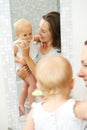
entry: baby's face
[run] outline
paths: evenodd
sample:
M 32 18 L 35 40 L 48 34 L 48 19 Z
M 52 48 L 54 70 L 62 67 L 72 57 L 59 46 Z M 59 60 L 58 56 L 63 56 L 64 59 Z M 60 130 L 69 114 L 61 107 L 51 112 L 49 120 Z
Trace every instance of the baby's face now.
M 30 27 L 25 28 L 23 29 L 22 27 L 22 31 L 21 31 L 19 35 L 18 33 L 18 37 L 22 40 L 25 40 L 29 42 L 32 40 L 32 28 Z

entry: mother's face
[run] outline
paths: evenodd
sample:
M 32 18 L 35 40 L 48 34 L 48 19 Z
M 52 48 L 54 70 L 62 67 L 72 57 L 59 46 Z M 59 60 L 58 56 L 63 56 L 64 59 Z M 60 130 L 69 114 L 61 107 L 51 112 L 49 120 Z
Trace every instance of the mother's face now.
M 52 40 L 52 35 L 50 30 L 50 26 L 48 22 L 43 19 L 41 19 L 39 27 L 39 31 L 40 41 L 42 42 L 46 42 L 47 43 L 52 42 L 53 38 Z
M 78 74 L 79 77 L 83 78 L 84 82 L 85 80 L 85 84 L 87 87 L 87 45 L 85 45 L 82 51 L 81 60 L 81 68 Z

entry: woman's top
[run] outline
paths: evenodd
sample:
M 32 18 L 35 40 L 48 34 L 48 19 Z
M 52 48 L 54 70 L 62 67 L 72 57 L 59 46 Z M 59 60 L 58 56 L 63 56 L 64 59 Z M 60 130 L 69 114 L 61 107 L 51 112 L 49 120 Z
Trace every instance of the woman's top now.
M 35 104 L 33 111 L 33 113 L 32 117 L 34 121 L 35 126 L 35 130 L 87 130 L 87 121 L 78 119 L 75 115 L 74 110 L 75 101 L 74 99 L 70 99 L 67 101 L 54 112 L 49 112 L 45 110 L 41 104 L 41 102 Z
M 40 59 L 50 56 L 55 55 L 60 55 L 62 53 L 59 53 L 60 50 L 56 48 L 51 49 L 47 54 L 42 54 L 40 51 L 40 43 L 37 43 L 38 49 L 39 50 L 34 61 L 35 61 L 36 64 Z

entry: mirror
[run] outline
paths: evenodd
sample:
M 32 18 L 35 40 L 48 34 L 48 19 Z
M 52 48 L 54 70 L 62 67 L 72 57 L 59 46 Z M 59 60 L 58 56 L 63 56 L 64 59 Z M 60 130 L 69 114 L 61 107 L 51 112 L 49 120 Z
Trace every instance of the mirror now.
M 48 1 L 44 1 L 44 0 L 39 1 L 39 4 L 37 1 L 33 0 L 32 1 L 30 0 L 20 1 L 19 3 L 19 0 L 16 0 L 16 2 L 12 0 L 9 0 L 10 4 L 10 10 L 11 18 L 12 34 L 13 41 L 17 40 L 18 39 L 15 35 L 13 26 L 15 22 L 21 18 L 25 18 L 30 21 L 30 22 L 32 26 L 33 34 L 37 34 L 39 26 L 39 23 L 43 15 L 47 13 L 47 12 L 54 11 L 58 11 L 59 13 L 60 8 L 60 4 L 59 0 L 54 1 L 52 0 Z M 21 90 L 23 87 L 23 80 L 22 80 L 17 76 L 16 75 L 17 87 L 18 96 L 20 99 L 20 94 Z M 20 107 L 21 111 L 19 113 L 19 118 L 24 112 L 23 108 L 24 110 L 25 108 L 25 111 L 26 115 L 29 111 L 29 107 L 28 103 L 29 105 L 28 100 L 26 103 L 25 101 L 24 107 L 24 109 L 22 104 Z M 22 110 L 22 114 L 20 113 Z M 24 100 L 20 101 L 23 102 L 23 101 Z M 50 5 L 49 7 L 47 6 Z
M 13 48 L 12 44 L 13 42 L 16 38 L 14 34 L 13 27 L 13 23 L 22 16 L 30 20 L 33 26 L 33 33 L 36 34 L 38 29 L 38 24 L 41 16 L 49 11 L 58 10 L 56 11 L 60 10 L 61 12 L 61 32 L 62 50 L 63 54 L 71 60 L 72 60 L 71 56 L 72 48 L 72 42 L 69 41 L 72 41 L 72 30 L 71 18 L 72 20 L 71 13 L 71 0 L 67 0 L 67 5 L 65 0 L 61 1 L 60 2 L 60 7 L 58 1 L 49 1 L 41 0 L 37 3 L 38 2 L 34 0 L 30 1 L 28 0 L 22 1 L 24 0 L 18 1 L 19 0 L 14 1 L 10 0 L 4 1 L 6 0 L 1 0 L 0 8 L 1 12 L 0 14 L 1 20 L 0 25 L 1 23 L 0 37 L 1 43 L 3 43 L 0 47 L 0 58 L 1 60 L 3 73 L 1 75 L 4 81 L 3 87 L 5 88 L 5 93 L 7 106 L 8 120 L 8 127 L 13 129 L 14 130 L 22 130 L 25 122 L 26 118 L 19 118 L 18 103 L 18 93 L 20 86 L 18 89 L 18 80 L 16 79 L 15 68 L 13 53 Z M 36 13 L 36 9 L 37 5 L 39 8 L 37 8 L 38 13 Z M 34 19 L 34 12 L 36 17 Z M 68 32 L 66 29 L 68 28 Z M 29 11 L 30 9 L 31 11 L 31 12 Z M 71 27 L 68 27 L 69 25 Z M 2 32 L 3 29 L 3 34 Z M 4 63 L 3 61 L 4 58 Z M 24 1 L 24 5 L 23 3 Z M 37 15 L 38 14 L 40 15 Z

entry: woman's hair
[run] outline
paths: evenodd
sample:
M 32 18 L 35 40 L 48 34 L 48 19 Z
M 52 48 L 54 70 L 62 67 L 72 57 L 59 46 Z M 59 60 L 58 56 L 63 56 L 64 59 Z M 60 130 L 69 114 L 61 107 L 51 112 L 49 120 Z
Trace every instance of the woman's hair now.
M 52 95 L 57 93 L 61 93 L 60 92 L 65 95 L 65 93 L 66 95 L 68 91 L 69 92 L 71 86 L 70 85 L 73 77 L 73 73 L 72 68 L 70 63 L 67 59 L 62 56 L 55 55 L 53 56 L 47 57 L 42 59 L 37 63 L 36 68 L 36 72 L 37 86 L 43 93 L 45 95 Z
M 60 14 L 59 13 L 54 11 L 55 12 L 50 12 L 47 14 L 43 16 L 43 19 L 47 21 L 48 22 L 50 26 L 50 30 L 52 34 L 53 38 L 52 46 L 57 48 L 60 49 L 60 53 L 61 51 L 61 39 L 60 26 Z

